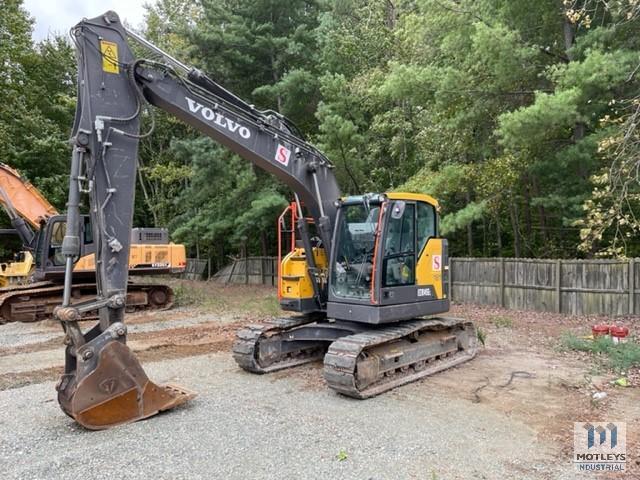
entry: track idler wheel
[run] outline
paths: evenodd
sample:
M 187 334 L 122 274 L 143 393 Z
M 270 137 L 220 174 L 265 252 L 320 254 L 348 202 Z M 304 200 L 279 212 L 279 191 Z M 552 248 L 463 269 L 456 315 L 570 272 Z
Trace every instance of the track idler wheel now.
M 106 429 L 120 424 L 129 423 L 149 417 L 182 404 L 195 397 L 195 393 L 180 387 L 168 385 L 160 386 L 150 381 L 131 349 L 116 338 L 111 338 L 104 342 L 103 336 L 119 324 L 114 324 L 105 332 L 78 350 L 77 368 L 74 372 L 63 375 L 57 387 L 59 404 L 63 410 L 85 428 L 93 430 Z M 95 354 L 91 353 L 97 348 L 99 351 Z M 125 327 L 120 323 L 120 329 Z

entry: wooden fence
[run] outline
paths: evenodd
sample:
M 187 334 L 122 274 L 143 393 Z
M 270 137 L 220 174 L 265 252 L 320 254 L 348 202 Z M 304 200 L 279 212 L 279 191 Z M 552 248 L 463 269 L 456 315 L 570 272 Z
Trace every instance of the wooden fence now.
M 182 275 L 182 277 L 192 280 L 203 280 L 208 273 L 209 268 L 209 264 L 207 259 L 201 259 L 187 258 L 186 266 L 185 271 Z
M 218 283 L 231 284 L 261 284 L 277 286 L 277 257 L 248 257 L 234 259 L 231 264 L 226 266 L 214 274 L 210 279 Z
M 545 311 L 579 315 L 604 314 L 614 316 L 640 313 L 640 263 L 636 260 L 571 260 L 492 258 L 451 258 L 450 262 L 449 289 L 451 299 L 457 302 L 495 305 L 510 309 Z M 273 257 L 250 257 L 245 259 L 237 259 L 214 275 L 211 280 L 221 283 L 277 285 L 277 259 Z
M 484 258 L 453 258 L 450 263 L 449 290 L 454 301 L 498 305 L 510 309 L 535 310 L 580 315 L 598 314 L 617 315 L 637 314 L 639 310 L 640 263 L 635 260 L 575 260 Z

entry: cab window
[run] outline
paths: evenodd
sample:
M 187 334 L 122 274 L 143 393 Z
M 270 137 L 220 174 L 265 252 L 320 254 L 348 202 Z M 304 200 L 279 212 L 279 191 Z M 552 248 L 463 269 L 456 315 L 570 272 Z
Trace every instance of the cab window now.
M 336 250 L 336 262 L 332 274 L 332 285 L 333 293 L 338 296 L 359 299 L 368 299 L 370 294 L 376 233 L 380 209 L 378 205 L 369 207 L 363 203 L 342 206 L 341 212 Z
M 384 247 L 383 268 L 383 287 L 415 284 L 415 249 L 416 245 L 415 224 L 415 204 L 395 200 L 391 206 L 391 212 L 389 216 Z
M 66 231 L 66 222 L 62 221 L 53 223 L 51 231 L 50 242 L 48 256 L 48 260 L 51 265 L 57 266 L 61 266 L 65 265 L 65 258 L 61 251 L 62 244 Z
M 417 202 L 417 234 L 418 252 L 421 252 L 425 246 L 429 238 L 436 236 L 436 214 L 434 206 L 424 202 Z
M 84 219 L 84 226 L 83 230 L 84 238 L 84 243 L 85 245 L 93 243 L 93 233 L 91 220 L 89 216 L 85 216 Z

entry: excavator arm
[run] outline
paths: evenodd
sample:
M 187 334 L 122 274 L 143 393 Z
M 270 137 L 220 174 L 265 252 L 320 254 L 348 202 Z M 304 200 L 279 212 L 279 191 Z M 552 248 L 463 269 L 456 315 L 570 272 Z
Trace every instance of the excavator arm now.
M 139 140 L 152 132 L 140 133 L 140 119 L 146 112 L 153 116 L 149 104 L 166 111 L 263 169 L 273 174 L 294 191 L 300 214 L 303 203 L 313 219 L 325 250 L 329 254 L 333 224 L 337 209 L 335 202 L 340 193 L 330 162 L 315 148 L 300 138 L 291 124 L 274 112 L 261 112 L 239 99 L 197 70 L 185 66 L 123 27 L 116 13 L 108 12 L 101 16 L 81 22 L 71 30 L 78 61 L 78 100 L 72 135 L 72 154 L 66 234 L 62 246 L 65 259 L 65 292 L 62 306 L 54 311 L 67 336 L 65 371 L 57 387 L 59 402 L 63 410 L 87 428 L 98 429 L 147 417 L 187 401 L 194 394 L 178 387 L 161 387 L 149 381 L 137 360 L 126 344 L 124 316 L 138 149 Z M 96 248 L 97 299 L 71 306 L 70 298 L 73 264 L 80 248 L 80 196 L 88 193 Z M 327 297 L 326 286 L 320 286 L 320 276 L 312 255 L 307 255 L 308 268 L 312 275 L 317 311 L 323 310 Z M 160 55 L 166 63 L 135 59 L 127 39 L 133 38 Z M 100 321 L 86 332 L 77 323 L 84 311 L 100 310 Z M 298 226 L 305 249 L 314 251 L 306 221 L 301 213 Z
M 20 237 L 25 248 L 33 249 L 35 238 L 34 230 L 39 230 L 42 223 L 52 216 L 59 215 L 57 211 L 35 187 L 27 180 L 20 176 L 17 171 L 5 164 L 0 163 L 0 203 L 9 217 L 12 225 Z

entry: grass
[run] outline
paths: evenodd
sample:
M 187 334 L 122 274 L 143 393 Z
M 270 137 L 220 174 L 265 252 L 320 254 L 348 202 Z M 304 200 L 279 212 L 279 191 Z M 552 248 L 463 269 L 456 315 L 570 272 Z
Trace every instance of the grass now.
M 238 285 L 228 286 L 206 282 L 202 282 L 183 280 L 172 280 L 168 282 L 164 279 L 165 283 L 169 283 L 174 290 L 176 306 L 187 307 L 194 307 L 214 313 L 230 313 L 247 314 L 271 318 L 282 314 L 277 296 L 277 289 L 258 285 Z
M 177 285 L 173 287 L 175 298 L 175 306 L 188 306 L 202 304 L 205 300 L 205 296 L 203 291 L 199 289 L 191 288 L 189 286 L 182 284 Z
M 512 328 L 513 326 L 513 322 L 512 318 L 504 316 L 495 316 L 490 319 L 493 324 L 498 328 Z
M 629 368 L 640 367 L 640 344 L 629 340 L 628 342 L 616 344 L 608 337 L 597 337 L 592 340 L 588 339 L 580 338 L 571 333 L 565 333 L 561 339 L 561 349 L 585 352 L 592 354 L 598 360 L 604 363 L 606 367 L 618 373 L 628 371 Z
M 341 462 L 346 460 L 348 459 L 348 455 L 346 451 L 347 450 L 341 449 L 336 456 L 337 460 Z

